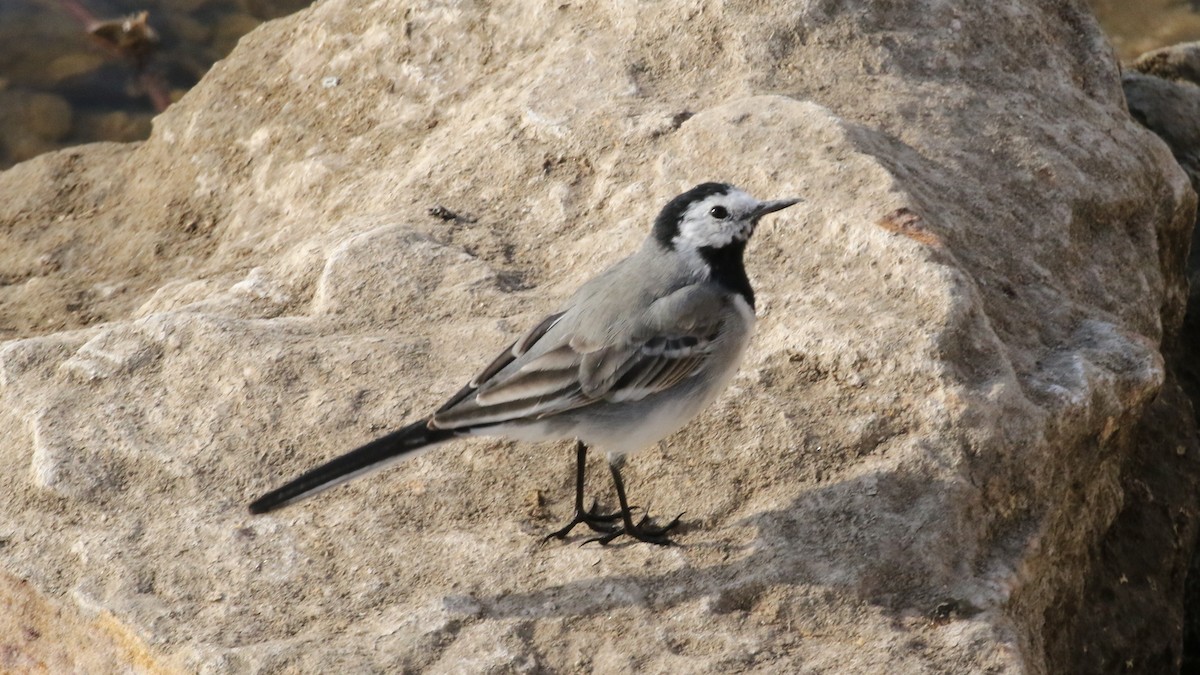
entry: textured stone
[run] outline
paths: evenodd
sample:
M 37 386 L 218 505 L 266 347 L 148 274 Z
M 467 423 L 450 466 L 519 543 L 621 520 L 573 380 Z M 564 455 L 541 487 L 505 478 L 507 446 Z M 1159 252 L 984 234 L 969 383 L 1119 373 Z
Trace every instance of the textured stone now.
M 1114 530 L 1124 529 L 1130 534 L 1102 550 L 1117 552 L 1105 562 L 1120 569 L 1116 583 L 1096 583 L 1099 591 L 1121 598 L 1120 606 L 1135 607 L 1152 604 L 1147 598 L 1159 594 L 1183 598 L 1183 612 L 1170 608 L 1157 612 L 1153 623 L 1121 621 L 1121 637 L 1147 645 L 1138 667 L 1153 668 L 1165 661 L 1153 647 L 1164 643 L 1152 625 L 1183 625 L 1183 656 L 1180 672 L 1193 672 L 1200 668 L 1200 547 L 1196 546 L 1194 534 L 1200 508 L 1200 467 L 1195 459 L 1196 431 L 1163 421 L 1146 436 L 1166 436 L 1165 445 L 1179 447 L 1180 462 L 1166 465 L 1135 461 L 1135 468 L 1125 480 L 1136 481 L 1137 490 Z M 1200 187 L 1200 43 L 1190 42 L 1156 50 L 1139 56 L 1122 78 L 1130 112 L 1142 123 L 1162 138 L 1188 175 L 1194 190 Z M 1168 362 L 1182 392 L 1189 397 L 1193 414 L 1200 396 L 1200 250 L 1193 244 L 1186 266 L 1190 289 L 1185 318 L 1178 337 L 1164 340 Z M 1129 585 L 1130 571 L 1146 579 L 1146 584 Z M 1184 555 L 1161 555 L 1160 551 L 1172 546 L 1182 550 Z M 1191 551 L 1190 570 L 1180 562 L 1190 545 Z M 1113 650 L 1097 645 L 1093 653 L 1107 655 Z M 1174 395 L 1169 384 L 1161 398 L 1168 399 Z M 1097 624 L 1110 618 L 1100 614 Z M 1117 639 L 1116 644 L 1127 644 L 1127 639 Z M 1143 545 L 1149 539 L 1156 545 Z M 1193 243 L 1198 230 L 1193 229 Z
M 253 32 L 134 147 L 93 146 L 36 158 L 0 176 L 0 329 L 0 430 L 9 441 L 0 453 L 0 566 L 48 596 L 111 615 L 166 663 L 197 672 L 624 670 L 672 672 L 1062 672 L 1062 655 L 1084 643 L 1064 610 L 1088 611 L 1089 560 L 1129 499 L 1125 470 L 1140 448 L 1136 432 L 1167 380 L 1161 341 L 1179 331 L 1186 293 L 1183 269 L 1196 198 L 1168 149 L 1126 114 L 1117 64 L 1089 14 L 1078 4 L 937 2 L 598 6 L 503 2 L 463 6 L 330 0 Z M 299 471 L 437 406 L 500 347 L 604 265 L 637 246 L 660 205 L 681 190 L 705 179 L 730 180 L 765 198 L 799 194 L 809 200 L 765 222 L 751 246 L 748 267 L 760 293 L 758 335 L 734 386 L 692 427 L 629 460 L 633 500 L 656 511 L 687 510 L 680 547 L 581 547 L 540 540 L 570 510 L 572 457 L 567 446 L 458 442 L 266 518 L 246 515 L 247 500 Z M 436 205 L 467 217 L 444 222 L 427 213 Z M 610 494 L 594 466 L 592 490 Z
M 90 673 L 109 672 L 170 673 L 178 671 L 159 662 L 161 657 L 154 654 L 123 624 L 108 613 L 103 611 L 91 618 L 42 596 L 29 583 L 0 573 L 0 651 L 0 668 L 9 673 Z

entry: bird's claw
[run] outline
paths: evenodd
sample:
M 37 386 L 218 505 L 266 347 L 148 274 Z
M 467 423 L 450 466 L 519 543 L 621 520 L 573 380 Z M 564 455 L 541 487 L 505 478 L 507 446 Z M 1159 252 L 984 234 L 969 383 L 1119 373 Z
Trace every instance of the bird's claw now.
M 601 535 L 587 539 L 581 545 L 595 542 L 604 546 L 623 534 L 643 542 L 664 546 L 675 545 L 666 535 L 680 524 L 682 512 L 666 525 L 660 526 L 649 525 L 650 517 L 647 512 L 635 525 L 628 518 L 625 526 L 617 527 Z
M 612 523 L 621 519 L 622 515 L 619 511 L 607 514 L 597 513 L 597 504 L 595 499 L 588 510 L 576 510 L 573 518 L 566 526 L 546 535 L 545 539 L 555 538 L 563 539 L 579 524 L 587 525 L 591 530 L 607 535 L 620 529 Z
M 620 511 L 618 511 L 606 514 L 600 514 L 596 513 L 597 505 L 596 499 L 592 501 L 591 507 L 583 514 L 592 520 L 608 523 L 609 522 L 614 522 L 621 519 L 622 515 Z

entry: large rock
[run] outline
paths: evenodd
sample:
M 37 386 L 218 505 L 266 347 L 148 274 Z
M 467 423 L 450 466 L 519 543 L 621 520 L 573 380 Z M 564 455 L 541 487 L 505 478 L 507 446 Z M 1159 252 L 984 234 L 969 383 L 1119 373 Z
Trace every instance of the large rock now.
M 0 175 L 1 379 L 0 565 L 81 623 L 110 616 L 143 665 L 209 672 L 374 670 L 495 671 L 1064 672 L 1074 649 L 1095 638 L 1072 622 L 1103 599 L 1087 596 L 1091 561 L 1129 496 L 1123 472 L 1136 456 L 1169 466 L 1196 462 L 1195 450 L 1141 439 L 1147 410 L 1178 423 L 1186 405 L 1156 399 L 1167 375 L 1159 348 L 1180 326 L 1186 290 L 1182 271 L 1196 198 L 1167 148 L 1126 114 L 1117 66 L 1090 14 L 1076 3 L 782 3 L 764 8 L 650 3 L 618 7 L 512 2 L 453 6 L 331 0 L 255 31 L 136 146 L 93 146 L 41 157 Z M 634 501 L 660 513 L 687 510 L 678 548 L 546 544 L 539 537 L 569 516 L 572 455 L 564 445 L 459 442 L 272 516 L 248 517 L 247 499 L 297 473 L 434 407 L 501 346 L 602 266 L 637 247 L 658 207 L 680 190 L 707 179 L 730 180 L 765 198 L 803 194 L 809 201 L 767 221 L 751 245 L 749 267 L 759 290 L 759 333 L 732 389 L 691 428 L 631 459 L 627 474 Z M 1178 608 L 1178 598 L 1153 597 L 1152 611 Z M 607 481 L 595 466 L 592 489 L 605 496 Z M 446 221 L 428 215 L 437 205 L 462 217 Z
M 1141 55 L 1122 76 L 1130 113 L 1167 143 L 1177 161 L 1188 175 L 1194 189 L 1200 189 L 1200 42 L 1177 44 Z M 1194 525 L 1200 506 L 1200 470 L 1194 462 L 1184 471 L 1164 471 L 1162 466 L 1149 466 L 1135 478 L 1148 488 L 1138 491 L 1151 497 L 1141 509 L 1132 501 L 1134 517 L 1117 519 L 1136 522 L 1139 533 L 1160 532 L 1158 539 L 1169 541 L 1176 533 L 1189 531 L 1179 523 L 1190 520 Z M 1181 672 L 1200 672 L 1200 549 L 1193 541 L 1190 570 L 1180 570 L 1178 556 L 1157 556 L 1160 573 L 1145 575 L 1154 581 L 1152 593 L 1183 598 L 1184 656 Z M 1190 290 L 1185 318 L 1177 339 L 1164 342 L 1164 351 L 1183 391 L 1190 397 L 1194 409 L 1200 398 L 1200 247 L 1192 246 L 1186 266 Z M 1121 568 L 1142 567 L 1136 561 L 1153 559 L 1142 551 L 1160 551 L 1162 546 L 1139 546 L 1144 535 L 1126 537 L 1131 554 L 1121 561 Z M 1120 583 L 1108 585 L 1115 595 L 1137 593 L 1148 594 L 1146 590 Z M 1180 619 L 1175 611 L 1158 613 L 1172 625 Z M 1179 499 L 1162 499 L 1164 493 L 1181 493 Z M 1130 601 L 1114 603 L 1130 607 Z M 1189 444 L 1196 443 L 1194 431 Z M 1198 233 L 1193 229 L 1193 243 Z M 1142 628 L 1134 621 L 1132 628 Z

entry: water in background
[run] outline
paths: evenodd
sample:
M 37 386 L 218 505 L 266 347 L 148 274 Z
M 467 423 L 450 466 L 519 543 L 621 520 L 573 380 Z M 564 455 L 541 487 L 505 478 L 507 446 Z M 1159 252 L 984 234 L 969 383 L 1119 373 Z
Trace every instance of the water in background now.
M 0 169 L 47 151 L 85 142 L 138 140 L 148 137 L 151 118 L 195 84 L 215 61 L 228 55 L 240 37 L 263 21 L 288 14 L 309 5 L 312 0 L 0 0 Z M 1120 57 L 1126 61 L 1151 48 L 1200 39 L 1200 0 L 1090 0 Z M 148 11 L 145 23 L 138 23 L 137 12 Z
M 139 140 L 148 137 L 151 117 L 196 84 L 215 61 L 227 55 L 242 36 L 264 21 L 294 12 L 311 4 L 312 0 L 0 0 L 0 170 L 48 150 L 86 142 Z M 147 11 L 145 22 L 139 23 L 137 13 Z

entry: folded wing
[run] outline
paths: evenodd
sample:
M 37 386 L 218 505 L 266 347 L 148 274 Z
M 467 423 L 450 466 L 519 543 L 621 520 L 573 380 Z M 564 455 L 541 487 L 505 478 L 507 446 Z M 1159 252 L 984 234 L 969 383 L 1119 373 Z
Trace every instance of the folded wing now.
M 627 329 L 597 344 L 594 336 L 581 334 L 576 327 L 587 324 L 573 316 L 571 310 L 547 317 L 501 354 L 435 414 L 430 423 L 431 428 L 458 429 L 542 419 L 602 401 L 612 402 L 635 401 L 671 388 L 702 371 L 721 332 L 722 303 L 728 304 L 730 299 L 708 287 L 688 286 L 652 303 Z

